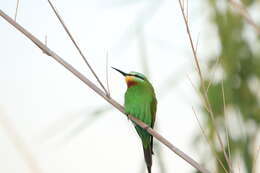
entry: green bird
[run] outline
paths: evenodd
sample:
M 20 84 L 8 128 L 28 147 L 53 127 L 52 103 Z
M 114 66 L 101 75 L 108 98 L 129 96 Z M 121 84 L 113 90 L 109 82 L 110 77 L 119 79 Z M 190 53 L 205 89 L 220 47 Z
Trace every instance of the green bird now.
M 156 115 L 157 102 L 154 90 L 152 85 L 144 75 L 138 72 L 134 72 L 126 73 L 113 67 L 111 67 L 123 75 L 125 79 L 127 86 L 127 90 L 125 94 L 125 99 L 124 103 L 125 111 L 128 115 L 131 115 L 137 118 L 152 128 L 154 127 Z M 152 160 L 153 148 L 153 137 L 145 130 L 138 126 L 139 125 L 134 124 L 136 130 L 142 141 L 143 150 L 144 152 L 144 156 L 148 171 L 148 173 L 151 173 Z

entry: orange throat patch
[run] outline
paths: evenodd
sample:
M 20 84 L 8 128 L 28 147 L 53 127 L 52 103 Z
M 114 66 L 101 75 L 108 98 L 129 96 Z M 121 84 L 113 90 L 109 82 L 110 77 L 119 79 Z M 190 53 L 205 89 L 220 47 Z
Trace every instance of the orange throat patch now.
M 137 84 L 137 82 L 133 80 L 135 79 L 131 76 L 127 76 L 126 75 L 125 80 L 127 84 L 127 86 L 128 88 Z

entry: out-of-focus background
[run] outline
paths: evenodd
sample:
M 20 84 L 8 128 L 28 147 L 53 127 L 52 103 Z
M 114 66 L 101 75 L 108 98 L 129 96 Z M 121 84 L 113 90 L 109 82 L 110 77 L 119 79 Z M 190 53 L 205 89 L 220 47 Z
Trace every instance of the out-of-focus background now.
M 109 0 L 65 1 L 57 0 L 53 2 L 92 66 L 104 84 L 106 80 L 106 57 L 108 56 L 108 67 L 113 66 L 125 71 L 139 71 L 149 77 L 156 91 L 158 103 L 156 130 L 183 151 L 213 172 L 220 173 L 231 172 L 222 150 L 224 147 L 234 172 L 243 173 L 259 173 L 260 158 L 256 159 L 259 152 L 260 97 L 259 93 L 260 85 L 260 2 L 256 0 L 243 0 L 239 1 L 225 0 L 183 1 L 193 39 L 198 55 L 204 81 L 200 83 L 178 1 L 163 0 Z M 11 173 L 49 173 L 60 172 L 65 173 L 138 172 L 146 172 L 140 141 L 130 121 L 54 60 L 46 55 L 24 36 L 1 18 L 0 23 L 0 156 L 0 172 Z M 47 42 L 47 46 L 74 66 L 94 82 L 97 83 L 59 23 L 47 1 L 26 1 L 20 0 L 16 21 L 41 40 Z M 180 173 L 195 172 L 197 171 L 160 143 L 155 141 L 155 152 L 153 164 L 153 172 L 158 173 L 176 172 Z M 123 78 L 116 72 L 109 68 L 109 84 L 112 97 L 122 104 L 126 88 Z M 17 0 L 0 1 L 0 9 L 14 18 Z M 206 86 L 208 98 L 215 119 L 213 123 L 207 110 L 203 93 L 202 85 Z M 224 143 L 222 148 L 217 138 L 216 127 Z M 194 112 L 195 111 L 203 130 L 201 130 Z M 203 136 L 203 131 L 207 137 Z

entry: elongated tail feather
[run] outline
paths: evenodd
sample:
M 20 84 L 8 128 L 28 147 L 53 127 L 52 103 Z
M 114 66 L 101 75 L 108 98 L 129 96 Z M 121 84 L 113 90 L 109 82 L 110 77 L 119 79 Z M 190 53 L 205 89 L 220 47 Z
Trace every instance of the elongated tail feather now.
M 140 127 L 136 125 L 135 126 L 135 127 L 142 141 L 143 148 L 145 161 L 147 166 L 148 172 L 149 173 L 151 173 L 152 159 L 152 152 L 153 154 L 152 148 L 153 148 L 152 146 L 153 142 L 152 144 L 153 139 L 152 136 L 143 129 Z
M 143 145 L 144 156 L 148 171 L 148 173 L 151 173 L 152 159 L 152 150 L 150 145 L 149 144 L 147 148 L 146 149 Z

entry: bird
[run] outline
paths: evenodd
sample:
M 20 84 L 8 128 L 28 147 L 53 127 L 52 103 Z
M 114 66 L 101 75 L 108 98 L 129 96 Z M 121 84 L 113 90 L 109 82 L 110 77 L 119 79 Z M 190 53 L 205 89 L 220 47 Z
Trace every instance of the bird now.
M 112 68 L 120 73 L 124 76 L 127 85 L 127 89 L 124 96 L 124 108 L 127 115 L 131 115 L 142 121 L 153 129 L 156 117 L 157 101 L 153 86 L 143 74 L 138 72 L 134 72 L 126 73 L 116 68 L 112 67 Z M 152 162 L 153 146 L 153 136 L 149 134 L 146 130 L 138 126 L 137 124 L 133 123 L 136 130 L 140 138 L 141 138 L 144 155 L 145 162 L 147 167 L 148 173 L 151 173 Z

